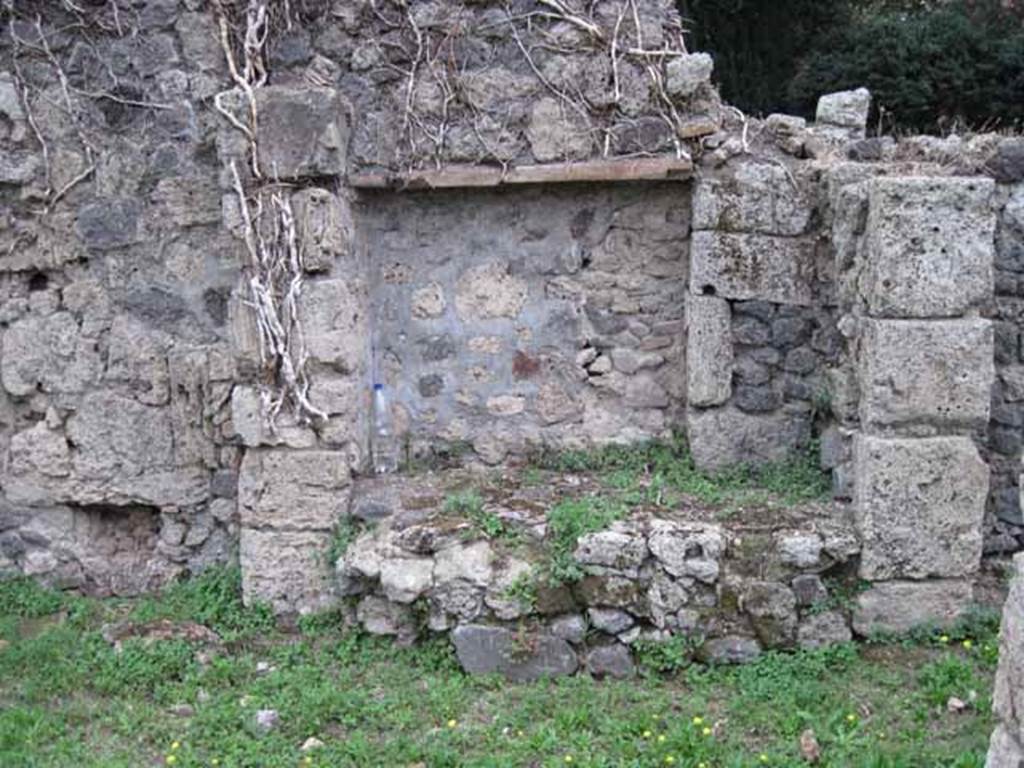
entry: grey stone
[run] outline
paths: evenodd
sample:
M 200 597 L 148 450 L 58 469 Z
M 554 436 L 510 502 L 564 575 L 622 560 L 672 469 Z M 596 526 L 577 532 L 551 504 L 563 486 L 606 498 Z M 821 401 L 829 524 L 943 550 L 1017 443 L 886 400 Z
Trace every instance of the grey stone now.
M 464 581 L 484 588 L 491 582 L 494 566 L 494 554 L 488 541 L 479 541 L 463 545 L 448 547 L 439 551 L 435 556 L 434 578 L 438 585 L 457 580 Z
M 574 559 L 583 566 L 599 566 L 619 570 L 637 569 L 642 565 L 648 554 L 646 541 L 642 537 L 609 530 L 584 535 L 578 539 Z
M 87 247 L 96 250 L 112 250 L 130 245 L 140 240 L 139 223 L 141 208 L 138 200 L 126 199 L 110 199 L 84 205 L 79 211 L 76 223 L 76 230 L 79 237 Z
M 687 325 L 687 399 L 690 404 L 703 407 L 717 405 L 727 402 L 731 394 L 733 355 L 731 323 L 731 314 L 728 303 L 722 299 L 710 296 L 690 295 L 687 299 L 686 311 Z
M 853 628 L 857 634 L 866 637 L 878 632 L 891 633 L 904 633 L 921 626 L 949 626 L 967 611 L 973 600 L 973 588 L 971 582 L 955 580 L 935 580 L 931 581 L 902 581 L 880 582 L 858 596 L 853 616 Z
M 582 643 L 586 639 L 587 627 L 586 620 L 580 614 L 569 614 L 553 618 L 549 623 L 549 629 L 553 635 L 575 645 Z
M 270 709 L 261 709 L 256 712 L 255 719 L 256 729 L 263 733 L 268 733 L 277 728 L 280 724 L 280 716 L 277 710 Z
M 725 539 L 722 529 L 716 525 L 684 524 L 663 520 L 654 520 L 648 540 L 650 551 L 667 573 L 678 578 L 691 577 L 708 584 L 716 583 L 719 575 L 720 561 L 725 551 Z
M 794 593 L 798 606 L 809 607 L 824 602 L 828 597 L 828 592 L 821 578 L 813 574 L 804 574 L 794 577 L 790 585 Z
M 665 87 L 669 95 L 678 98 L 687 98 L 693 96 L 702 86 L 709 85 L 714 66 L 713 58 L 705 52 L 679 55 L 670 59 L 666 66 L 666 76 Z
M 816 112 L 816 122 L 851 129 L 853 137 L 863 138 L 866 129 L 871 102 L 871 94 L 865 87 L 854 90 L 826 94 L 819 99 Z
M 414 639 L 417 633 L 414 617 L 409 606 L 396 604 L 380 597 L 371 595 L 361 599 L 357 607 L 356 615 L 359 622 L 366 631 L 371 634 L 385 636 L 395 636 L 404 642 Z
M 996 765 L 1014 765 L 1010 758 L 1015 758 L 1024 735 L 1024 719 L 1021 714 L 1024 709 L 1024 556 L 1017 554 L 1014 559 L 1011 584 L 1004 608 L 1000 631 L 1000 653 L 993 696 L 993 711 L 999 722 L 989 755 L 989 764 L 997 760 Z
M 731 179 L 703 178 L 695 188 L 693 208 L 693 229 L 740 233 L 756 233 L 793 236 L 803 234 L 809 227 L 813 210 L 812 204 L 802 188 L 792 183 L 790 172 L 779 165 L 748 162 L 737 168 Z
M 690 289 L 693 294 L 712 294 L 719 297 L 733 299 L 748 299 L 761 298 L 774 302 L 801 305 L 813 305 L 817 292 L 814 241 L 807 239 L 743 233 L 737 234 L 712 231 L 695 231 L 692 238 Z
M 1019 137 L 1010 136 L 1002 139 L 999 143 L 994 154 L 986 163 L 986 169 L 999 183 L 1014 183 L 1024 180 L 1024 141 Z
M 981 524 L 988 492 L 989 471 L 970 439 L 961 437 L 890 440 L 859 435 L 855 442 L 856 479 L 854 509 L 859 534 L 863 543 L 860 573 L 863 578 L 877 580 L 901 578 L 958 577 L 976 573 L 980 563 L 982 540 Z
M 771 328 L 765 323 L 753 317 L 744 317 L 739 319 L 733 324 L 732 332 L 735 343 L 748 346 L 762 346 L 771 342 Z
M 989 179 L 957 178 L 888 177 L 873 179 L 869 184 L 869 207 L 864 266 L 859 287 L 873 316 L 895 318 L 928 318 L 958 316 L 989 297 L 993 289 L 993 275 L 995 214 L 990 205 L 994 184 Z
M 258 603 L 269 604 L 276 613 L 288 614 L 324 611 L 333 606 L 335 599 L 326 560 L 332 537 L 330 531 L 261 530 L 242 528 L 239 541 L 239 560 L 241 568 L 243 597 L 247 605 Z
M 348 121 L 340 94 L 332 88 L 314 87 L 265 86 L 256 90 L 259 140 L 259 163 L 270 177 L 290 180 L 341 175 L 346 171 L 346 153 L 349 137 Z
M 749 386 L 744 384 L 736 387 L 732 404 L 738 409 L 746 413 L 755 414 L 768 413 L 774 411 L 782 405 L 783 398 L 781 392 L 770 385 L 760 386 Z
M 833 645 L 846 643 L 852 641 L 852 633 L 844 615 L 836 611 L 829 611 L 824 613 L 812 614 L 801 621 L 797 633 L 797 642 L 800 648 L 807 650 L 812 650 Z
M 1016 734 L 1002 724 L 998 724 L 992 734 L 986 759 L 985 768 L 1024 768 L 1024 750 Z
M 430 558 L 389 558 L 380 563 L 380 585 L 386 597 L 392 602 L 404 604 L 413 603 L 429 589 L 432 583 L 434 563 Z
M 589 608 L 588 615 L 591 626 L 595 629 L 612 635 L 616 635 L 627 630 L 633 626 L 635 622 L 631 615 L 624 611 L 615 609 Z
M 627 384 L 624 399 L 626 404 L 635 408 L 667 408 L 670 404 L 670 399 L 664 388 L 653 378 L 647 375 L 640 375 L 629 379 Z
M 988 422 L 992 386 L 995 374 L 993 364 L 993 332 L 991 322 L 981 319 L 937 321 L 865 321 L 862 325 L 858 373 L 861 396 L 860 419 L 867 429 L 912 432 L 916 427 L 934 427 L 944 433 L 982 428 Z
M 563 160 L 583 159 L 591 153 L 593 144 L 588 127 L 582 118 L 564 104 L 552 97 L 544 97 L 534 103 L 526 133 L 533 155 L 540 162 Z
M 728 406 L 723 408 L 700 410 L 690 408 L 687 412 L 687 433 L 694 460 L 699 469 L 716 470 L 743 464 L 757 465 L 786 459 L 805 447 L 810 439 L 810 427 L 809 416 L 782 410 L 764 414 L 749 414 Z
M 293 530 L 331 531 L 347 509 L 350 480 L 348 457 L 341 451 L 296 451 L 285 449 L 253 449 L 247 451 L 239 473 L 238 496 L 242 526 L 257 528 L 285 528 Z
M 778 536 L 777 545 L 781 561 L 785 564 L 800 568 L 813 568 L 820 563 L 823 546 L 823 541 L 817 533 L 795 532 Z
M 742 590 L 741 608 L 750 616 L 751 623 L 762 645 L 772 648 L 789 646 L 793 643 L 797 627 L 796 600 L 794 593 L 786 585 L 774 582 L 761 581 L 748 583 Z
M 549 635 L 531 636 L 526 643 L 518 644 L 514 634 L 505 628 L 469 624 L 456 627 L 452 634 L 452 640 L 460 663 L 464 670 L 471 674 L 500 674 L 514 682 L 530 682 L 540 679 L 572 675 L 579 666 L 578 658 L 569 644 L 563 639 Z
M 587 669 L 591 675 L 598 678 L 629 679 L 635 676 L 636 670 L 629 647 L 620 643 L 595 647 L 589 651 L 586 658 Z
M 748 637 L 738 636 L 726 636 L 707 640 L 698 651 L 698 657 L 706 663 L 718 665 L 750 663 L 761 655 L 761 647 L 757 640 Z

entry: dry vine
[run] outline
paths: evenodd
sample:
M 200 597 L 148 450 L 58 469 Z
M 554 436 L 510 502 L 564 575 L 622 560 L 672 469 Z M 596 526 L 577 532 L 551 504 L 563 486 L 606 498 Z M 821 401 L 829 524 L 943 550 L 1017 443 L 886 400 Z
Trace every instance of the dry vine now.
M 327 414 L 309 400 L 308 355 L 304 341 L 299 310 L 304 275 L 302 250 L 298 239 L 288 187 L 265 175 L 259 164 L 258 104 L 256 91 L 268 81 L 265 54 L 271 19 L 266 0 L 250 0 L 245 10 L 240 62 L 231 41 L 233 28 L 228 9 L 218 3 L 221 44 L 236 90 L 244 96 L 245 114 L 241 119 L 224 103 L 231 91 L 216 94 L 214 106 L 232 126 L 246 137 L 254 188 L 247 193 L 235 161 L 231 160 L 230 169 L 242 219 L 246 256 L 242 270 L 249 291 L 245 304 L 253 311 L 258 332 L 260 361 L 263 374 L 259 382 L 263 417 L 271 432 L 275 432 L 277 419 L 284 406 L 291 405 L 297 423 L 307 423 L 312 419 L 327 419 Z

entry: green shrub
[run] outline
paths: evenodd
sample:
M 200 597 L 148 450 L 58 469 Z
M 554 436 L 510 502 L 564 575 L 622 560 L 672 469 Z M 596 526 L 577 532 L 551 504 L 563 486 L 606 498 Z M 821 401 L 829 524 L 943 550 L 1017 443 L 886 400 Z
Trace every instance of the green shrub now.
M 863 13 L 852 23 L 827 34 L 806 58 L 788 88 L 789 103 L 799 111 L 810 115 L 820 94 L 864 85 L 872 91 L 876 113 L 881 110 L 885 120 L 882 128 L 937 132 L 996 124 L 1019 127 L 1024 119 L 1024 27 L 1010 12 L 1002 9 L 998 0 L 979 0 L 970 3 L 962 1 L 938 5 Z

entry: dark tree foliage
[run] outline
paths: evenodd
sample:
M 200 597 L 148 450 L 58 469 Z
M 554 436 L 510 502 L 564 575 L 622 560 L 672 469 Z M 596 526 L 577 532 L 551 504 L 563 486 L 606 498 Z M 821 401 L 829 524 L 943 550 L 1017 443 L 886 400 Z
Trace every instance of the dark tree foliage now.
M 865 14 L 849 28 L 832 32 L 804 59 L 795 78 L 788 84 L 788 103 L 804 113 L 811 112 L 820 93 L 864 85 L 872 91 L 876 108 L 881 110 L 884 128 L 944 132 L 955 128 L 1018 127 L 1024 122 L 1024 28 L 1019 17 L 994 0 L 987 2 L 954 2 L 933 8 Z
M 748 112 L 758 114 L 784 110 L 787 105 L 787 86 L 798 70 L 801 59 L 822 36 L 851 22 L 854 0 L 680 0 L 679 9 L 690 32 L 689 49 L 710 52 L 715 60 L 715 78 L 725 99 Z
M 1020 127 L 1024 120 L 1024 20 L 1020 3 L 1003 0 L 681 0 L 680 9 L 692 26 L 691 48 L 710 51 L 716 58 L 716 76 L 725 99 L 754 114 L 782 111 L 812 116 L 818 96 L 824 93 L 864 85 L 871 89 L 885 130 L 947 131 L 955 127 Z

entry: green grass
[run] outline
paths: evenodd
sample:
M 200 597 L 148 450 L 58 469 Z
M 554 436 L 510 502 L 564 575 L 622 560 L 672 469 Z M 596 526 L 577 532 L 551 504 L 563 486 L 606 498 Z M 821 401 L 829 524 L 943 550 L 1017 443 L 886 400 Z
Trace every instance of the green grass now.
M 445 500 L 443 507 L 445 514 L 463 517 L 472 523 L 475 529 L 484 536 L 491 539 L 499 538 L 506 533 L 506 527 L 502 521 L 496 514 L 485 509 L 485 503 L 483 498 L 476 489 L 468 489 L 449 494 Z
M 549 562 L 546 568 L 546 575 L 549 581 L 556 583 L 577 581 L 585 574 L 573 556 L 579 537 L 607 528 L 612 522 L 625 516 L 628 510 L 625 505 L 605 497 L 588 496 L 580 498 L 565 499 L 548 510 L 548 542 Z
M 771 498 L 788 506 L 826 498 L 831 488 L 829 476 L 818 466 L 816 446 L 812 445 L 802 454 L 787 460 L 758 467 L 738 466 L 712 473 L 697 469 L 684 437 L 678 436 L 672 440 L 630 445 L 611 445 L 596 450 L 580 451 L 540 450 L 531 457 L 531 468 L 561 472 L 596 473 L 606 478 L 611 487 L 627 493 L 630 502 L 670 506 L 678 500 L 678 495 L 690 496 L 705 504 L 722 505 L 758 502 Z
M 5 768 L 183 766 L 331 766 L 676 766 L 730 768 L 800 765 L 798 734 L 813 728 L 822 747 L 822 766 L 850 768 L 981 768 L 992 723 L 988 711 L 995 663 L 993 625 L 986 619 L 966 623 L 954 632 L 922 635 L 883 645 L 845 646 L 815 653 L 770 653 L 746 668 L 711 668 L 688 664 L 688 650 L 680 644 L 641 649 L 641 661 L 653 673 L 629 682 L 597 682 L 585 677 L 518 685 L 461 674 L 446 640 L 436 639 L 409 650 L 344 629 L 337 614 L 306 619 L 296 634 L 274 630 L 264 609 L 245 609 L 238 599 L 237 571 L 219 570 L 142 601 L 96 601 L 51 593 L 20 580 L 0 583 L 0 763 Z M 204 622 L 236 638 L 225 651 L 203 661 L 185 641 L 130 642 L 118 654 L 100 637 L 99 626 L 115 617 L 142 621 L 153 617 Z M 254 728 L 255 712 L 265 707 L 279 710 L 281 726 L 264 736 Z M 959 715 L 945 711 L 950 695 L 974 703 Z M 306 755 L 298 747 L 313 735 L 326 746 Z

